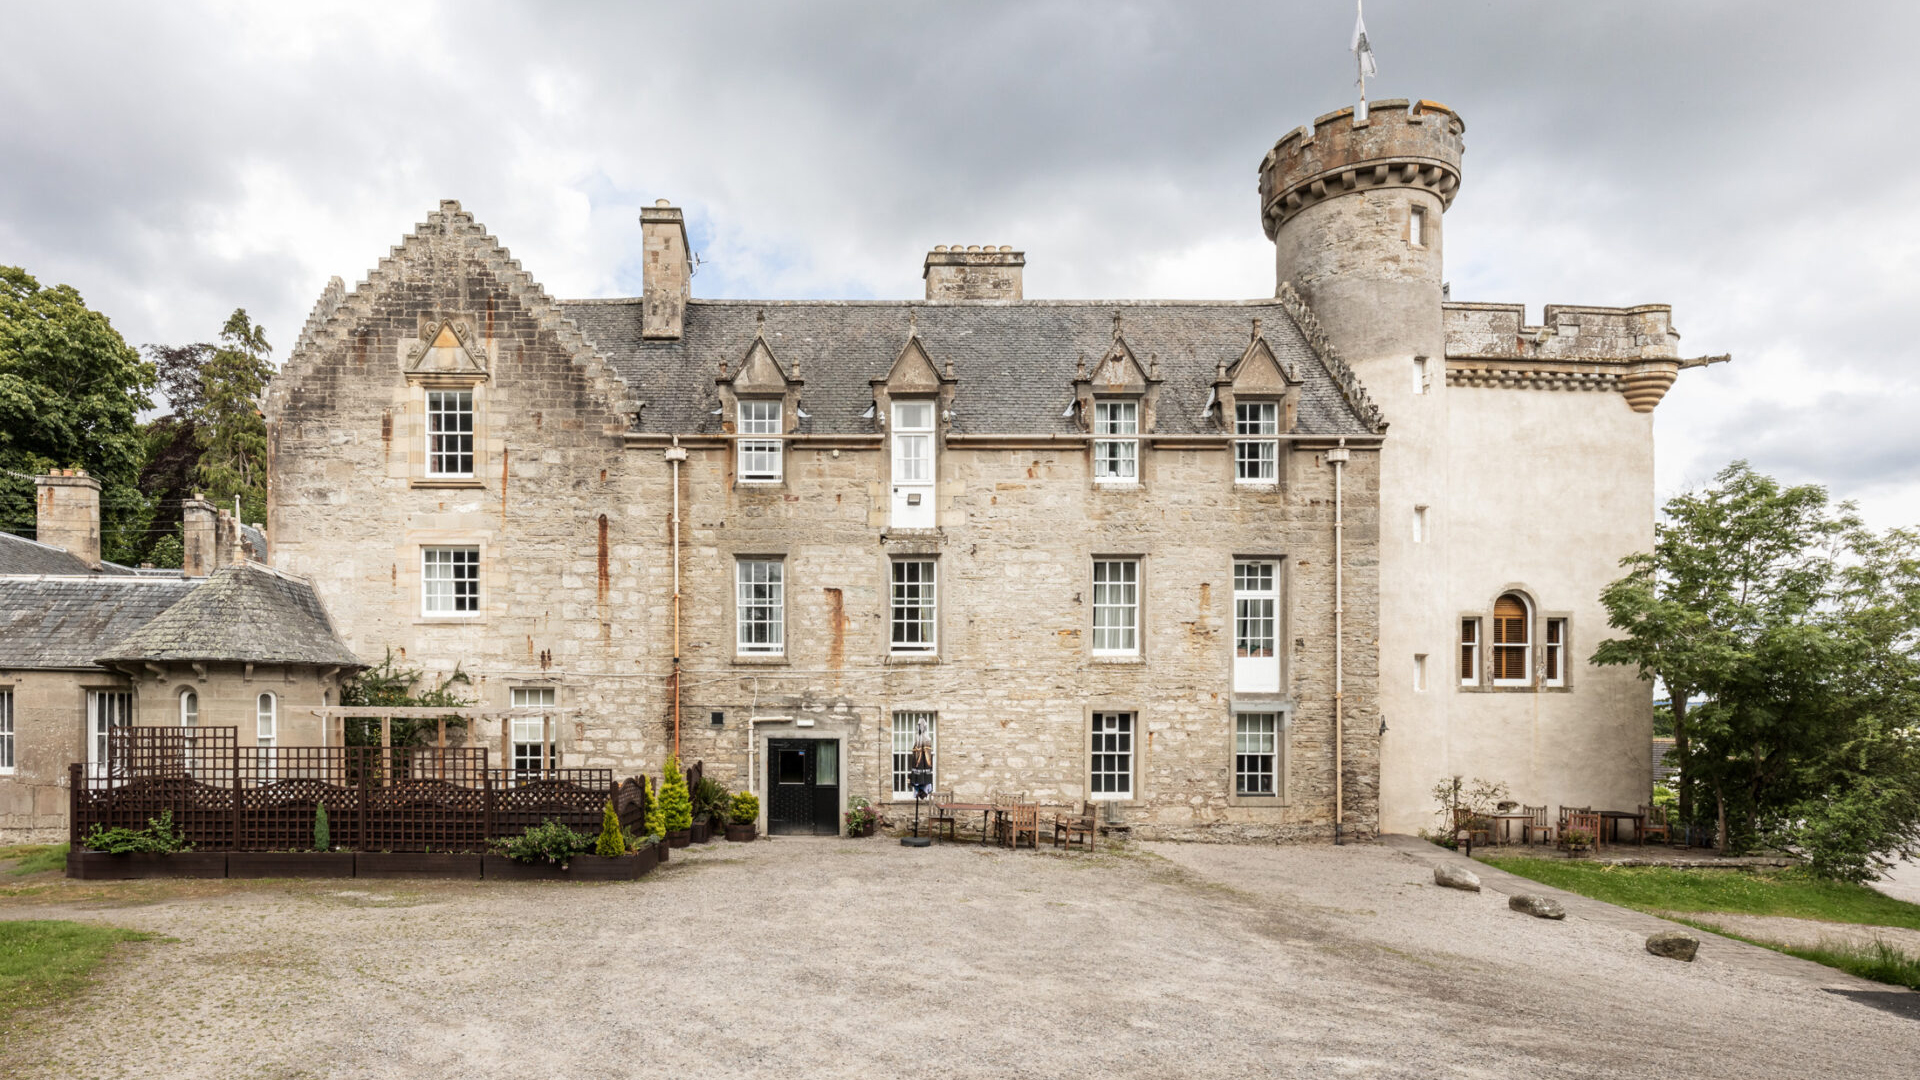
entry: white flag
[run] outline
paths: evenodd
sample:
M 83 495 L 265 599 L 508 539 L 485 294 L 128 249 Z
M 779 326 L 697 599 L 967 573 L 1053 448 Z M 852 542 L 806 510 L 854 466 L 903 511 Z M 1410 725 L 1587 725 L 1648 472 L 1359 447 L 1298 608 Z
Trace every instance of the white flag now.
M 1377 75 L 1377 67 L 1364 24 L 1363 12 L 1357 2 L 1356 9 L 1356 23 L 1350 48 L 1356 57 L 1360 73 L 1362 79 Z

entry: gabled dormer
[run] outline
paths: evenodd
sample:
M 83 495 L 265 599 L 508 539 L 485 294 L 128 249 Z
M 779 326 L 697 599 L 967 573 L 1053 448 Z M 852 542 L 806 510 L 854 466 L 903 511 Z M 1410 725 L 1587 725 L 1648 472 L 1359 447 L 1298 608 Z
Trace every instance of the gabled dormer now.
M 1114 312 L 1112 338 L 1108 351 L 1089 369 L 1083 360 L 1075 372 L 1074 391 L 1076 413 L 1081 429 L 1091 434 L 1091 476 L 1096 484 L 1125 487 L 1139 484 L 1142 480 L 1141 437 L 1152 432 L 1161 381 L 1156 360 L 1151 357 L 1143 364 L 1124 337 L 1121 313 Z
M 1227 431 L 1240 434 L 1239 428 L 1245 420 L 1237 406 L 1246 403 L 1271 403 L 1275 406 L 1273 434 L 1292 432 L 1296 427 L 1299 389 L 1303 381 L 1296 366 L 1284 363 L 1276 356 L 1261 332 L 1261 319 L 1252 320 L 1252 333 L 1249 343 L 1234 362 L 1217 366 L 1214 386 L 1215 422 Z
M 874 398 L 873 415 L 877 427 L 887 434 L 887 479 L 891 493 L 889 523 L 892 529 L 926 529 L 935 527 L 940 454 L 956 382 L 951 367 L 938 368 L 917 333 L 917 311 L 910 309 L 908 336 L 885 378 L 871 380 Z
M 756 317 L 756 334 L 743 357 L 731 373 L 724 364 L 715 379 L 722 405 L 722 428 L 736 440 L 735 481 L 744 484 L 778 484 L 784 480 L 784 437 L 797 430 L 801 419 L 800 394 L 803 383 L 797 363 L 790 372 L 778 360 L 765 336 L 765 312 Z

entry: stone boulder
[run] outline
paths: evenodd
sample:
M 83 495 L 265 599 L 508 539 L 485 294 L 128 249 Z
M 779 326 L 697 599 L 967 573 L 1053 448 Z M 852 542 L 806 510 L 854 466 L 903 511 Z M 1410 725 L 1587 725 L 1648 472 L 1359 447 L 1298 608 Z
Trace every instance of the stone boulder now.
M 1564 908 L 1556 901 L 1547 897 L 1530 894 L 1517 894 L 1510 897 L 1509 902 L 1510 909 L 1528 914 L 1538 918 L 1556 920 L 1563 920 L 1566 916 Z
M 1436 885 L 1465 891 L 1478 892 L 1481 887 L 1478 877 L 1470 870 L 1451 864 L 1444 864 L 1434 869 L 1434 880 Z
M 1696 936 L 1681 930 L 1664 930 L 1649 936 L 1646 941 L 1646 950 L 1653 955 L 1685 962 L 1692 962 L 1696 957 L 1700 942 Z

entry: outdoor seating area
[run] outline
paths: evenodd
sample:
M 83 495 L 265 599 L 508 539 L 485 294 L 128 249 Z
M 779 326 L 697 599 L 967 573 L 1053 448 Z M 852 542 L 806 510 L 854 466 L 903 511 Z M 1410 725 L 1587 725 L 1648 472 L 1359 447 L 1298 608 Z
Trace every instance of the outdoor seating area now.
M 1684 831 L 1671 827 L 1664 806 L 1640 803 L 1633 810 L 1560 805 L 1552 815 L 1548 805 L 1532 806 L 1501 800 L 1491 812 L 1458 805 L 1452 808 L 1453 840 L 1460 849 L 1470 854 L 1473 848 L 1511 845 L 1538 846 L 1573 858 L 1630 844 L 1642 850 L 1652 843 L 1678 848 L 1712 846 L 1699 837 L 1691 845 Z
M 927 799 L 930 812 L 925 820 L 926 836 L 956 842 L 976 842 L 983 846 L 996 844 L 1017 850 L 1022 844 L 1037 851 L 1044 835 L 1052 848 L 1072 848 L 1076 842 L 1087 851 L 1094 848 L 1100 829 L 1096 804 L 1086 800 L 1078 810 L 1043 807 L 1016 794 L 994 794 L 985 802 L 960 802 L 952 791 L 932 792 Z M 977 833 L 963 836 L 962 828 L 972 829 L 977 821 Z

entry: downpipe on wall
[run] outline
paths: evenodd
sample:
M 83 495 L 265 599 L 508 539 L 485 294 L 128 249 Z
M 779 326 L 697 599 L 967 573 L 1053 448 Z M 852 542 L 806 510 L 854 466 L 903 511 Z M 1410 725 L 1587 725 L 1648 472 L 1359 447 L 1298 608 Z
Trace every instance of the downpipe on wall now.
M 673 596 L 672 600 L 673 642 L 672 674 L 673 690 L 672 713 L 674 760 L 678 762 L 680 755 L 681 705 L 681 673 L 682 669 L 680 635 L 681 611 L 681 552 L 680 467 L 687 456 L 686 449 L 680 446 L 676 435 L 671 446 L 666 449 L 665 457 L 672 467 L 672 510 Z
M 1344 564 L 1343 541 L 1343 468 L 1351 455 L 1342 437 L 1337 447 L 1328 451 L 1327 459 L 1334 471 L 1335 486 L 1334 551 L 1334 736 L 1335 794 L 1334 843 L 1343 846 L 1344 790 L 1343 732 L 1344 728 L 1343 703 L 1343 576 Z

